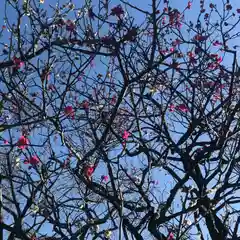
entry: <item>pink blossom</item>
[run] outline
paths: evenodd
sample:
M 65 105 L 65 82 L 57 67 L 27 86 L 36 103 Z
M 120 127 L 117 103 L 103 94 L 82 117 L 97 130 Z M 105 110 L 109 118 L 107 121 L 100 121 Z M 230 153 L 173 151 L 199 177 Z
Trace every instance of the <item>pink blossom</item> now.
M 208 39 L 208 36 L 197 35 L 193 38 L 197 41 L 201 41 L 200 42 L 204 41 Z
M 26 137 L 22 136 L 21 136 L 18 141 L 17 144 L 18 148 L 23 150 L 23 149 L 27 148 L 26 147 L 29 143 L 29 141 Z
M 38 157 L 37 156 L 33 156 L 29 159 L 29 163 L 32 165 L 37 165 L 40 161 Z
M 192 5 L 192 2 L 189 1 L 187 7 L 187 9 L 190 9 Z
M 104 175 L 102 175 L 101 178 L 101 180 L 106 182 L 107 180 L 108 182 L 108 176 Z
M 170 104 L 169 109 L 170 112 L 172 112 L 176 109 L 175 108 L 174 104 Z
M 48 90 L 51 91 L 55 91 L 55 85 L 53 84 L 49 84 L 48 86 Z
M 124 140 L 127 140 L 130 135 L 131 134 L 127 131 L 125 129 L 122 137 Z
M 124 10 L 122 9 L 121 5 L 119 5 L 111 9 L 111 15 L 114 16 L 120 17 L 120 16 L 124 14 Z
M 213 44 L 213 46 L 221 46 L 223 44 L 221 43 L 220 43 L 217 39 Z
M 177 39 L 176 40 L 172 42 L 172 46 L 175 47 L 181 43 L 181 40 Z
M 66 23 L 66 30 L 71 32 L 75 30 L 76 27 L 74 22 L 71 20 L 67 20 Z
M 38 157 L 36 155 L 34 156 L 33 156 L 28 159 L 24 161 L 24 164 L 30 164 L 34 166 L 38 164 L 39 164 L 40 161 Z
M 115 94 L 111 99 L 111 104 L 115 104 L 117 100 L 117 96 Z
M 82 102 L 83 109 L 84 108 L 86 110 L 90 109 L 89 108 L 89 102 L 85 100 Z
M 94 171 L 95 170 L 94 165 L 87 165 L 84 169 L 84 175 L 89 178 L 90 177 L 91 177 Z
M 13 66 L 17 69 L 21 68 L 24 64 L 23 60 L 22 62 L 20 58 L 14 57 L 13 60 L 13 62 L 15 66 Z
M 168 237 L 167 240 L 173 240 L 174 238 L 174 236 L 172 232 L 171 232 Z
M 67 106 L 64 108 L 64 112 L 66 116 L 70 116 L 70 117 L 74 118 L 74 110 L 72 106 Z
M 177 106 L 178 109 L 183 112 L 188 112 L 189 110 L 185 104 L 181 104 Z
M 214 94 L 213 97 L 213 101 L 216 101 L 221 99 L 221 96 L 218 94 Z
M 163 54 L 167 54 L 167 50 L 160 50 L 160 53 Z
M 9 142 L 6 140 L 4 140 L 4 144 L 8 144 Z
M 217 68 L 219 66 L 215 63 L 208 63 L 207 67 L 208 65 L 208 69 L 209 69 L 213 70 Z
M 222 61 L 222 57 L 220 56 L 216 58 L 217 63 L 221 63 Z
M 112 39 L 112 37 L 105 35 L 107 36 L 103 36 L 101 39 L 102 42 L 107 43 L 111 41 Z
M 194 57 L 194 53 L 193 52 L 189 52 L 186 54 L 190 57 L 188 58 L 193 58 Z

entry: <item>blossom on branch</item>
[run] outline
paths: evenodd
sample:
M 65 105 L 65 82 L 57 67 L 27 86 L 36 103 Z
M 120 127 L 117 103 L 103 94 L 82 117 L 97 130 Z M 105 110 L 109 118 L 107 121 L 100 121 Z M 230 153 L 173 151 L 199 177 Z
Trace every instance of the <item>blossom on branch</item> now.
M 26 148 L 29 143 L 29 141 L 25 136 L 21 136 L 18 141 L 16 145 L 17 145 L 19 149 L 23 149 L 22 150 Z

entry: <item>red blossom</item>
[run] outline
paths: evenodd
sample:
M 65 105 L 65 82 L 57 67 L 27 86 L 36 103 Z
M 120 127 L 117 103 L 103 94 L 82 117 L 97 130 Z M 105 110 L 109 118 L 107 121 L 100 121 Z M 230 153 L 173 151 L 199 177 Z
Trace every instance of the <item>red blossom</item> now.
M 40 161 L 38 157 L 35 155 L 36 156 L 32 156 L 29 160 L 29 162 L 31 165 L 35 165 L 39 164 Z
M 223 44 L 221 43 L 220 43 L 217 39 L 213 44 L 213 46 L 221 46 Z
M 117 100 L 117 96 L 115 94 L 111 99 L 111 104 L 115 104 Z
M 24 136 L 21 136 L 18 141 L 17 144 L 18 148 L 21 149 L 25 149 L 28 144 L 29 144 L 29 140 Z
M 174 236 L 172 232 L 171 232 L 168 237 L 167 240 L 173 240 L 174 238 Z
M 214 94 L 213 97 L 213 101 L 216 102 L 216 101 L 221 99 L 221 96 L 218 94 Z
M 48 90 L 51 91 L 55 91 L 55 85 L 53 84 L 49 84 L 48 86 Z
M 167 54 L 168 51 L 166 50 L 160 50 L 160 53 L 163 54 Z
M 208 36 L 204 36 L 197 34 L 199 35 L 197 35 L 193 38 L 197 41 L 201 41 L 200 42 L 204 41 L 208 39 Z
M 226 10 L 232 10 L 232 5 L 231 4 L 227 4 L 226 6 Z
M 177 106 L 177 109 L 183 112 L 188 112 L 189 111 L 188 107 L 184 104 L 181 104 Z
M 70 160 L 70 156 L 68 156 L 68 158 L 64 161 L 63 166 L 63 168 L 65 168 L 69 165 L 71 158 Z
M 14 67 L 17 69 L 20 69 L 24 64 L 23 60 L 22 62 L 20 58 L 14 57 L 13 58 Z
M 221 63 L 222 61 L 222 57 L 220 56 L 216 58 L 217 63 Z
M 82 102 L 82 107 L 86 110 L 90 109 L 89 108 L 89 102 L 85 100 Z
M 187 9 L 190 9 L 192 5 L 192 2 L 189 1 L 187 7 Z
M 127 131 L 125 129 L 122 137 L 124 140 L 128 140 L 128 138 L 130 135 L 131 134 Z
M 114 16 L 120 17 L 120 16 L 124 14 L 124 10 L 122 9 L 121 5 L 119 5 L 111 9 L 111 15 Z
M 172 68 L 177 69 L 179 68 L 179 63 L 175 60 L 174 59 L 171 65 Z
M 237 13 L 239 13 L 240 15 L 240 9 L 237 9 Z
M 91 177 L 95 169 L 95 166 L 93 165 L 88 165 L 84 167 L 84 173 L 85 177 L 86 177 L 90 180 Z
M 187 55 L 191 58 L 195 57 L 194 56 L 194 53 L 192 52 L 188 52 Z
M 103 36 L 101 39 L 102 42 L 106 44 L 109 43 L 111 43 L 113 39 L 111 36 L 105 35 L 107 36 Z
M 173 112 L 175 108 L 174 104 L 170 104 L 169 107 L 169 111 L 172 112 Z
M 209 6 L 211 9 L 214 8 L 214 4 L 212 3 L 211 2 Z
M 181 43 L 181 40 L 177 39 L 176 40 L 172 42 L 172 46 L 175 47 Z
M 66 116 L 70 116 L 70 117 L 74 118 L 74 110 L 72 106 L 67 106 L 64 108 L 64 112 Z
M 107 180 L 108 182 L 108 176 L 104 175 L 102 175 L 101 178 L 101 180 L 106 182 Z
M 75 30 L 76 26 L 74 22 L 71 20 L 67 20 L 66 23 L 66 30 L 71 32 Z

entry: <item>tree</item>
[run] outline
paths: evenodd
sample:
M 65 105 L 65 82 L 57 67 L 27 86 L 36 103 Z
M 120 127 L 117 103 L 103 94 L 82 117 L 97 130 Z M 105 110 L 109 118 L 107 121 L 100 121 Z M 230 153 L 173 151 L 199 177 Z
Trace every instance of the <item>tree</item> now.
M 240 13 L 229 0 L 207 4 L 200 0 L 200 7 L 189 1 L 176 6 L 169 1 L 150 0 L 146 3 L 136 4 L 121 0 L 119 5 L 107 0 L 61 3 L 39 0 L 5 0 L 2 4 L 4 24 L 0 33 L 2 50 L 0 66 L 0 98 L 1 130 L 0 143 L 1 150 L 0 173 L 1 190 L 0 197 L 0 239 L 44 240 L 111 239 L 160 239 L 164 240 L 179 239 L 240 239 L 239 227 L 240 217 L 239 212 L 240 166 L 239 113 L 240 71 L 237 63 Z

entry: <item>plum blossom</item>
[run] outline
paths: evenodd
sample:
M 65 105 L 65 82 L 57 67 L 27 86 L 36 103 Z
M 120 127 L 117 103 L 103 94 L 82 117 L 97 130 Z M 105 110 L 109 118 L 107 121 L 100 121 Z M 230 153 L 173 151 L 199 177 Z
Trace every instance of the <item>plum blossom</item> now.
M 91 178 L 93 173 L 95 169 L 95 166 L 91 164 L 90 165 L 86 165 L 83 170 L 83 173 L 87 180 L 90 181 L 91 181 Z
M 171 232 L 168 237 L 167 240 L 173 240 L 174 238 L 174 236 L 172 232 Z
M 217 40 L 213 43 L 213 46 L 221 46 L 223 44 Z
M 194 38 L 195 40 L 200 42 L 204 41 L 208 39 L 208 36 L 196 35 Z
M 30 164 L 34 166 L 39 164 L 40 162 L 39 158 L 35 155 L 33 156 L 28 159 L 24 161 L 24 164 Z
M 66 30 L 72 32 L 74 31 L 76 27 L 75 23 L 71 20 L 67 20 L 66 23 Z
M 184 104 L 181 104 L 177 106 L 177 109 L 183 112 L 188 112 L 189 111 L 188 107 Z
M 119 5 L 111 9 L 111 15 L 114 16 L 120 17 L 120 16 L 124 14 L 124 10 L 122 9 L 121 5 Z
M 102 175 L 101 178 L 101 180 L 106 182 L 107 180 L 108 182 L 108 176 L 106 175 Z
M 192 5 L 192 2 L 189 1 L 187 5 L 187 9 L 190 9 Z
M 172 112 L 175 110 L 175 105 L 174 104 L 170 104 L 169 107 L 169 111 Z
M 14 68 L 18 70 L 19 69 L 24 65 L 24 62 L 20 60 L 22 59 L 15 57 L 13 57 Z
M 73 120 L 74 116 L 74 111 L 73 107 L 69 105 L 70 106 L 66 106 L 64 109 L 64 111 L 65 115 L 71 117 Z
M 111 99 L 111 104 L 114 105 L 115 104 L 117 100 L 117 96 L 115 95 L 113 95 Z
M 29 143 L 29 141 L 25 136 L 21 136 L 18 141 L 17 144 L 18 148 L 23 150 L 24 149 L 26 148 Z
M 125 129 L 122 137 L 124 140 L 128 140 L 128 139 L 130 135 L 131 134 L 127 131 Z

